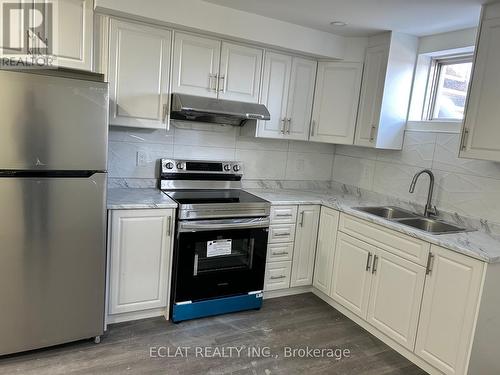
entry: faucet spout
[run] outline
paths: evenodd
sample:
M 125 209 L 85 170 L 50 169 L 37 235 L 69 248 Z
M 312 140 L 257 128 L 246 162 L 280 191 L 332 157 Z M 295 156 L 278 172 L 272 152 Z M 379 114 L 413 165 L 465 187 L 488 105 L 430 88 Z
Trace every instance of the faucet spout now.
M 430 179 L 427 200 L 424 211 L 424 216 L 429 217 L 432 215 L 437 215 L 437 210 L 435 206 L 432 206 L 432 200 L 435 181 L 434 173 L 429 169 L 425 169 L 415 174 L 410 185 L 409 192 L 414 194 L 415 187 L 419 177 L 423 174 L 427 174 Z

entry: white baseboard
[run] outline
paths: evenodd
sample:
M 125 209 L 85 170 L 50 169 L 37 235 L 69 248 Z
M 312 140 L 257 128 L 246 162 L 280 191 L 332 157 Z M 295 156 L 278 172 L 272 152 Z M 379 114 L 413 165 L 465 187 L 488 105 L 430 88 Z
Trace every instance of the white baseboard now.
M 157 308 L 143 311 L 131 312 L 118 314 L 108 315 L 106 318 L 106 325 L 142 319 L 157 317 L 163 316 L 168 321 L 167 308 Z
M 281 297 L 311 292 L 312 290 L 312 286 L 302 286 L 300 287 L 295 287 L 289 288 L 270 291 L 264 291 L 264 299 L 268 299 Z

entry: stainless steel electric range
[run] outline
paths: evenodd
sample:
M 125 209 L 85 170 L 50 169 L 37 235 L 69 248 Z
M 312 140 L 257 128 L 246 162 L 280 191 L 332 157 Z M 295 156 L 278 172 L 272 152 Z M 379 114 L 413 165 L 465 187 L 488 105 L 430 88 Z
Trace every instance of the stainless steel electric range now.
M 178 203 L 173 263 L 171 302 L 171 318 L 175 322 L 206 316 L 251 309 L 260 309 L 262 302 L 262 294 L 264 279 L 269 221 L 270 203 L 241 189 L 243 170 L 241 162 L 180 160 L 161 159 L 160 189 Z

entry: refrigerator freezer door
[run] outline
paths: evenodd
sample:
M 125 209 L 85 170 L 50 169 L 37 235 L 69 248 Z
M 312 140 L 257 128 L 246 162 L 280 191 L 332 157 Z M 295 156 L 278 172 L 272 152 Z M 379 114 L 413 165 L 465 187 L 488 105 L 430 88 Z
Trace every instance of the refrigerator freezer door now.
M 0 71 L 0 85 L 3 93 L 0 102 L 0 111 L 2 119 L 0 123 L 0 170 L 92 170 L 101 171 L 106 170 L 108 128 L 108 83 L 20 72 Z
M 0 355 L 33 349 L 101 335 L 103 331 L 105 294 L 105 195 L 106 173 L 97 173 L 88 178 L 0 178 Z

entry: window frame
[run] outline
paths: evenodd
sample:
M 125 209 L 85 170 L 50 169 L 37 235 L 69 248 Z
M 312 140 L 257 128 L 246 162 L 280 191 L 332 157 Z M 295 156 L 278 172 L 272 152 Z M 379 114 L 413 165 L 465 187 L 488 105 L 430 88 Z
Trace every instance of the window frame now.
M 423 117 L 422 121 L 439 122 L 450 122 L 455 123 L 463 121 L 463 118 L 443 118 L 435 117 L 435 110 L 437 95 L 439 90 L 439 86 L 441 75 L 445 66 L 450 65 L 464 63 L 474 63 L 474 53 L 467 53 L 465 54 L 445 55 L 432 58 L 429 73 L 429 78 L 426 91 L 423 112 Z M 466 92 L 466 100 L 469 93 L 470 83 Z M 471 66 L 471 74 L 473 68 Z

